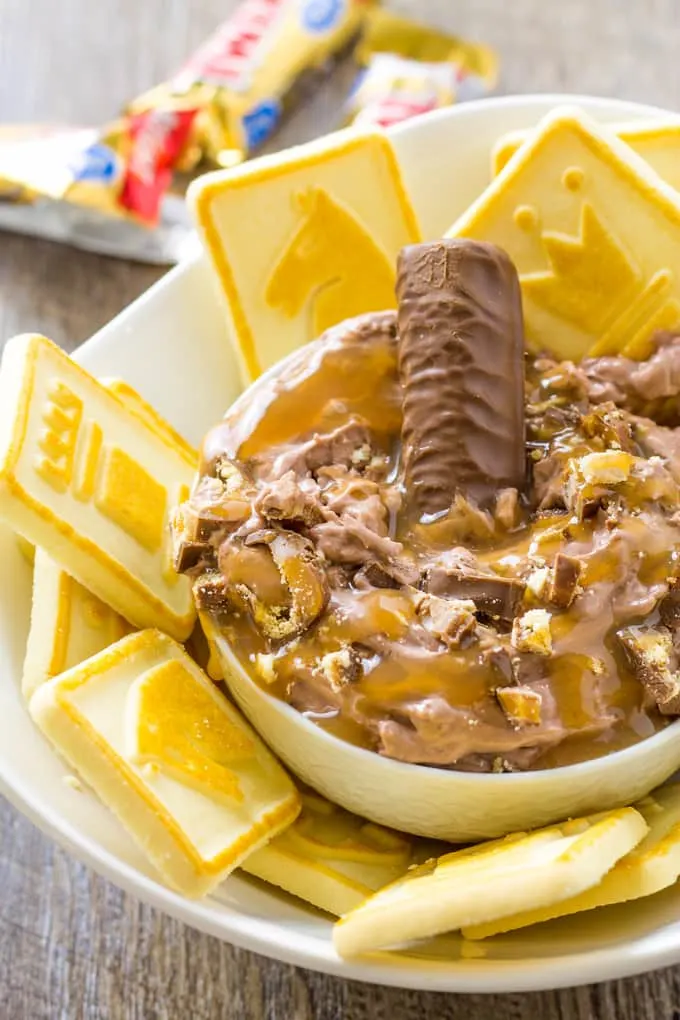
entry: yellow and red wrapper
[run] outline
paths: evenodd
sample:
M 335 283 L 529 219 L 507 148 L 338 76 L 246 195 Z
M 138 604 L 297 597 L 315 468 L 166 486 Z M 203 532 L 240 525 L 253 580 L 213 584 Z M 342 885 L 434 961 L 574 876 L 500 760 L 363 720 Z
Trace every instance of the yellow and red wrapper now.
M 100 130 L 17 125 L 0 128 L 0 228 L 47 237 L 107 254 L 164 264 L 179 261 L 196 243 L 181 196 L 183 176 L 213 167 L 234 165 L 252 153 L 274 133 L 285 113 L 299 102 L 309 81 L 327 72 L 338 55 L 360 39 L 356 52 L 363 71 L 349 101 L 346 121 L 386 126 L 420 113 L 488 93 L 495 86 L 498 61 L 491 50 L 383 10 L 377 0 L 245 0 L 169 80 L 132 101 L 118 118 Z
M 189 226 L 177 209 L 164 216 L 170 187 L 178 173 L 194 172 L 201 166 L 232 165 L 251 153 L 273 134 L 287 109 L 295 104 L 301 79 L 327 71 L 338 54 L 355 40 L 375 0 L 245 0 L 168 81 L 130 103 L 118 119 L 101 130 L 21 131 L 0 137 L 0 225 L 148 261 L 173 262 L 183 253 Z M 155 240 L 142 239 L 138 228 L 159 227 Z M 106 225 L 116 218 L 127 222 L 110 229 Z
M 481 98 L 493 91 L 497 83 L 498 62 L 494 51 L 483 45 L 474 43 L 381 9 L 375 9 L 367 13 L 360 43 L 357 48 L 357 57 L 363 68 L 352 90 L 347 105 L 345 122 L 386 127 L 420 114 L 465 100 Z

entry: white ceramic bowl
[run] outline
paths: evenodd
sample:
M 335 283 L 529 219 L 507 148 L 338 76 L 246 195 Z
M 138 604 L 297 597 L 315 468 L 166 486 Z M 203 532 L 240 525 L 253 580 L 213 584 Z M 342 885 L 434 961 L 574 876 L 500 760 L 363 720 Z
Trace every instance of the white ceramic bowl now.
M 673 723 L 661 733 L 617 753 L 568 767 L 500 775 L 467 773 L 402 763 L 342 741 L 320 728 L 289 705 L 273 697 L 251 680 L 224 640 L 217 640 L 230 692 L 250 721 L 292 772 L 336 803 L 376 822 L 410 833 L 457 842 L 488 838 L 603 809 L 627 805 L 643 797 L 680 768 L 680 722 Z
M 566 767 L 509 774 L 475 774 L 398 762 L 334 737 L 252 680 L 224 639 L 214 635 L 230 691 L 247 717 L 290 770 L 329 799 L 371 820 L 417 835 L 457 842 L 493 837 L 594 811 L 629 804 L 641 798 L 680 768 L 680 721 L 669 724 L 665 730 L 622 751 Z M 230 419 L 246 412 L 261 399 L 265 407 L 271 398 L 278 375 L 299 361 L 303 352 L 295 351 L 252 384 L 230 408 Z
M 455 936 L 439 939 L 410 954 L 377 954 L 366 961 L 349 963 L 339 959 L 332 946 L 329 921 L 270 889 L 235 874 L 204 902 L 189 901 L 165 888 L 116 820 L 89 792 L 79 793 L 63 781 L 69 770 L 32 725 L 21 697 L 20 678 L 30 603 L 30 573 L 11 535 L 0 529 L 0 766 L 0 788 L 32 821 L 91 867 L 141 899 L 194 926 L 229 942 L 293 963 L 350 978 L 414 988 L 463 992 L 496 992 L 548 988 L 614 978 L 680 962 L 680 891 L 671 890 L 630 906 L 611 908 L 494 940 L 482 958 L 467 958 L 464 944 Z M 222 315 L 206 265 L 199 259 L 177 268 L 79 350 L 79 360 L 98 375 L 123 375 L 195 443 L 238 395 L 237 375 Z M 489 146 L 502 131 L 531 126 L 563 97 L 509 97 L 452 108 L 400 127 L 392 135 L 426 235 L 437 236 L 485 184 Z M 658 117 L 660 110 L 609 100 L 567 97 L 602 120 L 628 120 Z

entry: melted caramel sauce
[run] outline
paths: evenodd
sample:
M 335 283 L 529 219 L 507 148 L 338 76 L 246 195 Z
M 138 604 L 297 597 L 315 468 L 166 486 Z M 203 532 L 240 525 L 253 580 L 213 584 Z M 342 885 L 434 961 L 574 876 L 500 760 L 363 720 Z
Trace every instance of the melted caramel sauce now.
M 228 416 L 209 433 L 204 443 L 202 459 L 204 467 L 224 452 L 245 460 L 296 439 L 305 433 L 329 430 L 344 423 L 352 415 L 364 417 L 379 441 L 399 434 L 401 425 L 401 398 L 394 341 L 385 335 L 367 343 L 329 345 L 290 369 L 283 382 L 275 381 L 260 390 L 257 403 L 246 410 Z
M 480 562 L 507 576 L 527 575 L 527 555 L 540 555 L 549 567 L 559 550 L 576 557 L 584 564 L 580 582 L 586 591 L 565 611 L 552 611 L 553 656 L 544 663 L 544 683 L 553 705 L 550 723 L 568 734 L 527 767 L 555 767 L 593 758 L 636 742 L 664 725 L 666 720 L 644 704 L 643 689 L 620 654 L 614 632 L 620 625 L 642 621 L 645 590 L 676 572 L 680 532 L 652 509 L 625 517 L 614 534 L 596 517 L 578 523 L 559 512 L 533 520 L 526 512 L 516 530 L 472 547 Z M 420 647 L 413 633 L 416 621 L 414 600 L 402 591 L 334 589 L 329 606 L 319 622 L 299 638 L 275 651 L 276 680 L 266 683 L 255 668 L 256 656 L 271 650 L 246 614 L 232 614 L 220 622 L 246 669 L 267 691 L 294 704 L 327 731 L 358 745 L 375 749 L 380 722 L 404 719 L 406 707 L 434 696 L 506 736 L 513 733 L 496 700 L 493 689 L 504 682 L 482 656 L 478 643 L 453 651 Z M 365 418 L 384 449 L 390 450 L 393 476 L 398 472 L 401 415 L 394 342 L 387 337 L 369 345 L 332 348 L 319 352 L 264 390 L 256 404 L 225 421 L 208 436 L 202 457 L 205 465 L 224 451 L 245 460 L 311 433 L 331 429 L 355 414 Z M 312 681 L 321 656 L 350 644 L 361 649 L 362 676 L 330 697 L 319 697 Z M 405 517 L 392 521 L 392 534 L 417 555 L 458 546 L 451 521 L 415 522 Z M 566 430 L 561 447 L 565 458 L 590 452 L 594 447 Z M 276 579 L 261 573 L 260 592 L 276 586 Z M 498 645 L 509 647 L 509 634 L 499 634 Z M 532 746 L 532 726 L 527 727 L 526 745 Z M 526 609 L 538 605 L 527 595 Z

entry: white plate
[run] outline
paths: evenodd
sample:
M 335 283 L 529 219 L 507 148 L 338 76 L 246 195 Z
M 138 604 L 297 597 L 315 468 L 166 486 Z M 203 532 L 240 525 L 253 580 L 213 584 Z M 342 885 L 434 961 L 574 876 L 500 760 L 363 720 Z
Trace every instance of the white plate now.
M 251 881 L 234 875 L 205 902 L 191 902 L 160 885 L 142 855 L 111 815 L 87 792 L 77 792 L 63 781 L 67 769 L 31 724 L 21 697 L 19 684 L 29 613 L 30 573 L 11 535 L 0 530 L 0 676 L 0 786 L 13 803 L 43 830 L 87 864 L 129 892 L 193 926 L 232 943 L 285 961 L 349 978 L 419 989 L 465 992 L 496 992 L 549 988 L 615 978 L 680 961 L 680 892 L 663 893 L 635 905 L 595 912 L 494 941 L 486 956 L 464 957 L 461 940 L 452 935 L 410 955 L 376 954 L 370 961 L 349 964 L 339 959 L 331 946 L 330 921 Z M 96 374 L 124 376 L 192 440 L 199 442 L 205 430 L 219 418 L 238 391 L 237 375 L 223 320 L 205 264 L 200 260 L 179 266 L 80 349 L 77 358 Z M 394 130 L 392 136 L 426 236 L 437 237 L 487 183 L 489 147 L 502 131 L 530 126 L 565 96 L 500 98 L 441 111 Z M 568 97 L 604 121 L 658 117 L 661 111 L 624 102 Z

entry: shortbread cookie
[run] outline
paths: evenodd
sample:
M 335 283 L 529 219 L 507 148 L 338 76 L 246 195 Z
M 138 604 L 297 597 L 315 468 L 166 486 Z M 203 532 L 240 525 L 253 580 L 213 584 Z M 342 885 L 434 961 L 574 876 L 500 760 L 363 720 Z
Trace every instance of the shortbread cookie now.
M 311 143 L 250 161 L 234 169 L 204 175 L 191 185 L 189 196 L 195 219 L 225 296 L 246 381 L 250 381 L 289 352 L 320 335 L 328 327 L 360 313 L 395 307 L 395 257 L 402 246 L 420 240 L 416 218 L 403 184 L 396 156 L 388 139 L 380 131 L 340 131 Z
M 380 891 L 337 923 L 334 929 L 334 943 L 341 956 L 350 956 L 478 924 L 515 913 L 520 909 L 533 909 L 558 902 L 596 885 L 616 862 L 633 848 L 646 834 L 648 827 L 642 816 L 631 807 L 563 823 L 527 834 L 521 833 L 448 854 L 411 871 L 402 879 Z
M 597 885 L 576 896 L 550 906 L 511 915 L 501 919 L 463 929 L 463 934 L 469 939 L 478 939 L 575 913 L 651 895 L 675 883 L 680 875 L 680 784 L 674 783 L 659 789 L 636 806 L 648 824 L 649 831 L 645 838 L 615 865 Z
M 416 841 L 411 837 L 396 833 L 343 810 L 317 794 L 307 790 L 302 793 L 302 813 L 294 824 L 264 847 L 247 858 L 242 866 L 246 872 L 280 888 L 329 913 L 340 916 L 356 907 L 374 892 L 403 875 L 412 862 Z
M 35 554 L 35 547 L 28 541 L 18 534 L 16 537 L 18 546 L 23 557 L 30 566 L 34 566 Z
M 677 190 L 680 190 L 680 119 L 673 120 L 645 121 L 610 124 L 606 126 L 644 159 L 660 177 Z M 533 135 L 531 130 L 508 132 L 499 139 L 492 152 L 492 172 L 494 176 L 502 171 L 517 150 Z
M 122 400 L 131 411 L 137 415 L 162 438 L 178 448 L 183 450 L 187 457 L 192 458 L 198 466 L 198 452 L 172 425 L 128 383 L 124 380 L 112 377 L 101 379 L 102 384 Z
M 60 567 L 40 548 L 35 553 L 31 618 L 22 678 L 22 691 L 28 699 L 39 685 L 101 651 L 128 633 L 130 628 L 121 616 L 86 589 Z
M 156 629 L 131 634 L 95 657 L 38 687 L 30 703 L 30 714 L 57 749 L 121 820 L 156 866 L 165 880 L 185 895 L 197 897 L 208 893 L 249 854 L 292 823 L 301 807 L 295 786 L 256 734 L 180 646 Z
M 579 360 L 582 356 L 620 353 L 637 359 L 648 356 L 655 331 L 680 327 L 680 194 L 663 181 L 640 156 L 608 130 L 576 110 L 560 108 L 544 119 L 524 147 L 452 227 L 447 236 L 491 241 L 504 249 L 513 261 L 520 276 L 527 341 L 534 349 L 548 349 L 560 358 Z
M 189 444 L 129 383 L 117 378 L 105 378 L 100 380 L 110 391 L 114 393 L 125 403 L 128 408 L 141 417 L 149 426 L 157 431 L 161 437 L 180 448 L 198 464 L 198 451 Z M 16 537 L 23 555 L 32 566 L 34 560 L 35 547 L 20 536 Z
M 42 337 L 26 335 L 11 340 L 5 348 L 0 375 L 0 518 L 34 545 L 42 547 L 64 569 L 136 627 L 156 625 L 182 641 L 191 633 L 195 615 L 189 580 L 176 576 L 171 559 L 169 521 L 172 508 L 187 498 L 197 464 L 184 448 L 163 437 L 51 342 Z

